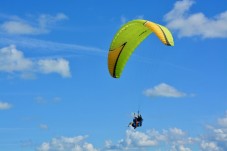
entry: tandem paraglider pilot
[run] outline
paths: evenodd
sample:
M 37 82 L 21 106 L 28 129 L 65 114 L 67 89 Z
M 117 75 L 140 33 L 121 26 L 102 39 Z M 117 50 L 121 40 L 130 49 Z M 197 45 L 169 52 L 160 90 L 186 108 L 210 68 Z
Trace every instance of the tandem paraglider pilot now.
M 135 130 L 137 127 L 141 127 L 143 122 L 143 120 L 142 115 L 138 113 L 138 114 L 137 116 L 134 112 L 134 117 L 132 122 L 130 122 L 128 126 L 132 126 Z

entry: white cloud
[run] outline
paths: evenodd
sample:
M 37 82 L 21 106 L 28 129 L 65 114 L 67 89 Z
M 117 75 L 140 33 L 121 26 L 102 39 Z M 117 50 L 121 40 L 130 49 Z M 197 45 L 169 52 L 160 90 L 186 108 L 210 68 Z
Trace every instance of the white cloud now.
M 218 119 L 218 123 L 220 126 L 225 127 L 227 128 L 227 112 L 225 116 L 226 117 L 220 118 Z
M 11 108 L 12 106 L 12 105 L 6 102 L 1 102 L 0 100 L 0 110 L 6 110 Z
M 52 72 L 58 73 L 64 77 L 69 77 L 71 76 L 70 72 L 69 63 L 67 60 L 61 58 L 59 59 L 51 59 L 39 60 L 37 64 L 38 64 L 38 67 L 41 72 L 44 73 L 48 74 L 49 73 L 54 73 Z
M 173 97 L 177 98 L 178 97 L 182 97 L 186 96 L 186 94 L 182 92 L 179 91 L 173 87 L 165 83 L 162 83 L 152 88 L 145 90 L 144 93 L 145 95 L 151 97 L 155 96 L 164 97 Z
M 208 128 L 206 132 L 207 134 L 204 135 L 201 139 L 200 148 L 201 146 L 202 151 L 223 151 L 227 150 L 227 124 L 226 126 L 227 113 L 224 117 L 220 118 L 217 119 L 217 124 L 214 126 L 208 126 Z
M 35 28 L 28 24 L 23 22 L 17 21 L 6 21 L 8 22 L 4 22 L 1 26 L 1 29 L 7 33 L 12 34 L 37 34 L 42 32 L 39 29 Z
M 126 135 L 125 139 L 120 140 L 117 144 L 112 144 L 112 141 L 106 141 L 105 144 L 105 150 L 125 150 L 136 149 L 149 147 L 157 145 L 157 141 L 150 138 L 148 134 L 133 130 L 134 129 L 128 129 L 130 130 L 126 130 Z
M 17 48 L 13 45 L 11 45 L 11 46 L 0 49 L 0 71 L 12 72 L 13 71 L 23 71 L 31 69 L 33 64 L 31 60 L 25 58 L 22 52 L 16 49 Z
M 37 151 L 99 151 L 91 144 L 86 142 L 85 139 L 88 137 L 86 136 L 78 136 L 76 137 L 67 137 L 53 138 L 51 141 L 42 143 L 37 149 Z
M 140 150 L 144 149 L 145 150 L 149 148 L 159 148 L 160 146 L 164 146 L 168 147 L 170 151 L 191 151 L 191 150 L 188 146 L 190 145 L 193 140 L 185 134 L 187 133 L 183 131 L 183 130 L 175 128 L 173 128 L 168 130 L 164 130 L 161 132 L 158 131 L 153 129 L 146 132 L 140 132 L 133 129 L 127 130 L 126 131 L 126 135 L 125 139 L 121 139 L 117 144 L 114 144 L 110 141 L 106 141 L 105 144 L 105 150 L 118 150 L 116 151 L 125 150 Z
M 51 59 L 31 60 L 31 59 L 24 57 L 24 56 L 22 51 L 15 49 L 17 48 L 13 45 L 11 45 L 11 46 L 0 49 L 0 72 L 20 72 L 22 73 L 22 77 L 26 78 L 29 77 L 29 78 L 32 77 L 33 73 L 37 73 L 35 72 L 48 74 L 51 73 L 57 73 L 61 75 L 63 77 L 69 77 L 71 76 L 70 71 L 69 62 L 66 60 L 62 58 L 55 59 Z
M 184 136 L 185 134 L 185 132 L 180 129 L 176 128 L 172 128 L 169 130 L 171 134 L 179 136 Z
M 39 25 L 39 27 L 43 29 L 47 27 L 46 26 L 53 24 L 57 23 L 56 22 L 68 19 L 68 18 L 65 14 L 61 13 L 59 13 L 57 14 L 55 15 L 57 16 L 53 16 L 48 14 L 44 14 L 40 15 L 38 19 Z
M 50 30 L 49 31 L 50 26 L 60 21 L 64 20 L 68 18 L 65 14 L 61 13 L 59 13 L 54 16 L 47 14 L 43 14 L 38 17 L 39 18 L 31 21 L 30 20 L 26 21 L 17 17 L 8 17 L 8 21 L 3 22 L 0 26 L 0 29 L 4 32 L 8 34 L 23 35 L 31 35 L 44 34 L 49 32 Z M 37 20 L 39 21 L 34 21 Z
M 33 49 L 37 49 L 37 51 L 45 50 L 45 52 L 48 50 L 54 52 L 52 51 L 57 51 L 71 53 L 71 54 L 75 53 L 79 53 L 79 51 L 82 51 L 84 55 L 85 52 L 94 53 L 100 53 L 107 54 L 105 53 L 107 52 L 102 49 L 95 47 L 86 46 L 74 44 L 70 44 L 60 43 L 48 41 L 40 40 L 31 38 L 19 37 L 20 38 L 12 37 L 9 38 L 5 37 L 6 38 L 0 37 L 0 43 L 5 45 L 6 44 L 11 45 L 12 43 L 18 46 Z
M 221 151 L 221 150 L 217 145 L 215 142 L 210 142 L 202 141 L 200 145 L 201 149 L 205 151 Z
M 140 131 L 135 131 L 131 129 L 132 130 L 127 130 L 126 133 L 126 137 L 125 142 L 127 143 L 124 143 L 128 146 L 137 147 L 144 147 L 153 146 L 157 144 L 156 140 L 154 140 L 150 139 L 149 135 L 148 135 L 144 133 L 138 132 Z
M 172 151 L 192 151 L 190 148 L 186 147 L 183 145 L 178 145 L 180 146 L 175 147 L 177 146 L 173 146 L 171 150 Z
M 155 129 L 148 130 L 144 132 L 139 130 L 131 128 L 125 131 L 125 137 L 114 143 L 111 140 L 105 141 L 105 146 L 101 149 L 95 148 L 93 144 L 86 142 L 87 136 L 67 137 L 54 138 L 48 142 L 43 142 L 37 149 L 37 151 L 61 151 L 65 150 L 70 151 L 97 151 L 101 150 L 106 151 L 122 151 L 129 150 L 127 151 L 144 150 L 151 150 L 149 149 L 157 150 L 180 151 L 191 151 L 195 150 L 206 151 L 223 151 L 227 150 L 227 125 L 223 125 L 220 121 L 224 121 L 227 117 L 227 113 L 224 117 L 218 118 L 217 123 L 214 124 L 214 126 L 208 126 L 207 132 L 206 130 L 204 134 L 198 134 L 198 136 L 190 137 L 188 132 L 176 127 L 174 128 L 164 129 L 160 131 Z
M 176 2 L 173 9 L 168 13 L 166 14 L 164 19 L 167 21 L 167 26 L 172 30 L 177 31 L 179 37 L 183 37 L 200 36 L 204 38 L 226 38 L 227 36 L 227 25 L 226 27 L 227 21 L 227 11 L 221 13 L 211 18 L 210 18 L 206 16 L 201 12 L 190 14 L 188 12 L 190 8 L 195 2 L 192 0 L 182 0 Z

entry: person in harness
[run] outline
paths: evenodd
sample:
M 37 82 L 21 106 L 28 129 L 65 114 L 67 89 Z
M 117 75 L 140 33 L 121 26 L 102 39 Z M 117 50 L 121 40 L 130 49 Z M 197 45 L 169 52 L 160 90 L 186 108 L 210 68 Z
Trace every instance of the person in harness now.
M 129 126 L 132 126 L 135 130 L 137 127 L 141 127 L 142 125 L 143 119 L 141 114 L 139 114 L 139 111 L 137 116 L 134 112 L 134 117 L 132 122 L 129 123 Z

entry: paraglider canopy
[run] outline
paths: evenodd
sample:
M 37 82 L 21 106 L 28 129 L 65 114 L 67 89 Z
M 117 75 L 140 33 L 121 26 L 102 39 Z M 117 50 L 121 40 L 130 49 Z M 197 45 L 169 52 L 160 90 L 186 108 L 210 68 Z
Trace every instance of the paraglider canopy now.
M 160 39 L 162 43 L 168 46 L 174 46 L 174 41 L 171 32 L 165 27 L 159 24 L 145 20 L 133 20 L 125 24 L 118 30 L 113 39 L 109 49 L 108 58 L 108 67 L 110 75 L 115 78 L 120 78 L 122 72 L 126 63 L 133 52 L 139 44 L 153 32 Z

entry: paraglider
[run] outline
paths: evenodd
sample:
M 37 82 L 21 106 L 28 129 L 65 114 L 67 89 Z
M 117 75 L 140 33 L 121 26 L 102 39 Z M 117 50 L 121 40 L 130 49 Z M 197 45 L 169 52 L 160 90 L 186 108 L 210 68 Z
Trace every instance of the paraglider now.
M 142 116 L 139 112 L 139 110 L 137 116 L 134 112 L 134 117 L 132 122 L 130 122 L 128 126 L 132 126 L 135 130 L 137 127 L 141 127 L 143 122 L 143 120 Z
M 121 75 L 125 65 L 131 55 L 138 45 L 153 32 L 160 39 L 162 43 L 168 46 L 174 46 L 174 41 L 171 32 L 165 27 L 156 23 L 150 21 L 144 20 L 138 19 L 140 20 L 133 20 L 123 25 L 118 31 L 115 35 L 110 46 L 109 52 L 108 55 L 108 67 L 110 75 L 114 78 L 120 78 Z

